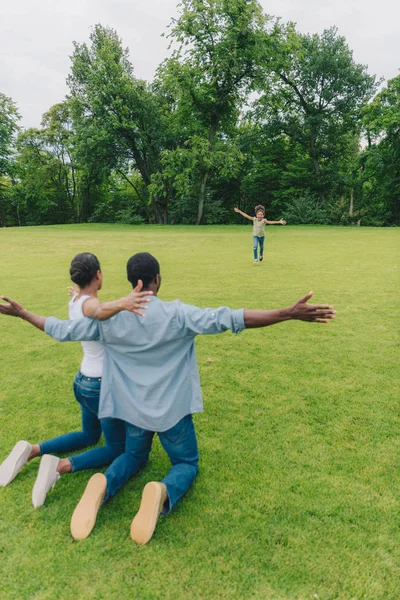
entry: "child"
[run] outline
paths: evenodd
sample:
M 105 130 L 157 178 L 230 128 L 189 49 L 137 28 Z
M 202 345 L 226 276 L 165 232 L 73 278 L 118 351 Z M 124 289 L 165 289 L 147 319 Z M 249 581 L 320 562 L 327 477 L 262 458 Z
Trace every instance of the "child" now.
M 287 223 L 282 219 L 278 221 L 268 221 L 265 217 L 265 209 L 262 205 L 255 206 L 256 217 L 252 217 L 243 212 L 237 208 L 234 208 L 235 212 L 240 213 L 244 217 L 252 221 L 253 221 L 254 259 L 254 263 L 258 263 L 258 245 L 260 246 L 260 250 L 259 259 L 261 263 L 263 260 L 263 256 L 265 232 L 265 224 L 272 225 L 279 224 L 284 225 Z

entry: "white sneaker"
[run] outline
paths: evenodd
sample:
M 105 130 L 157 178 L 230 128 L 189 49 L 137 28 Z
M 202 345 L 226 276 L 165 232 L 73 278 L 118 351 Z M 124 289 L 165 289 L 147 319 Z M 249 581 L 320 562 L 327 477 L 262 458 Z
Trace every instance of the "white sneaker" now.
M 52 455 L 44 454 L 40 462 L 38 474 L 32 491 L 32 501 L 34 508 L 38 508 L 44 504 L 48 492 L 53 488 L 60 477 L 60 475 L 57 471 L 57 467 L 59 462 L 59 458 Z
M 0 486 L 6 486 L 13 480 L 24 465 L 28 462 L 28 458 L 32 449 L 32 445 L 25 441 L 19 441 L 14 447 L 9 455 L 0 466 Z
M 258 263 L 258 261 L 256 258 L 254 261 L 254 264 Z

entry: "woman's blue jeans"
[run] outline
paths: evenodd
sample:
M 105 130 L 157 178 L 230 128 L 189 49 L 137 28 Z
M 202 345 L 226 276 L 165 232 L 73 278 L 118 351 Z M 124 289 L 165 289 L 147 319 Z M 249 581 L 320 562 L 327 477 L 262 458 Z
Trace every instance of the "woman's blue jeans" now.
M 106 446 L 102 446 L 73 457 L 69 457 L 72 467 L 72 471 L 76 471 L 91 468 L 97 468 L 109 464 L 120 454 L 125 450 L 125 426 L 123 421 L 109 418 L 99 420 L 98 416 L 101 382 L 101 378 L 88 378 L 79 371 L 75 378 L 73 386 L 75 397 L 80 404 L 82 417 L 82 431 L 76 432 L 71 432 L 43 442 L 39 444 L 41 454 L 60 454 L 82 449 L 95 444 L 99 441 L 102 431 L 105 439 Z
M 199 457 L 195 430 L 191 415 L 187 415 L 168 431 L 158 433 L 159 439 L 171 462 L 172 466 L 166 477 L 161 481 L 166 485 L 168 498 L 163 508 L 162 514 L 168 513 L 179 501 L 191 486 L 198 472 L 198 463 Z M 105 473 L 107 480 L 107 487 L 105 501 L 111 497 L 136 473 L 146 464 L 150 453 L 155 432 L 149 431 L 125 422 L 126 432 L 126 441 L 125 452 L 118 457 L 110 466 Z
M 264 235 L 263 237 L 253 236 L 253 242 L 254 260 L 258 260 L 258 244 L 260 247 L 260 256 L 263 256 L 264 248 Z

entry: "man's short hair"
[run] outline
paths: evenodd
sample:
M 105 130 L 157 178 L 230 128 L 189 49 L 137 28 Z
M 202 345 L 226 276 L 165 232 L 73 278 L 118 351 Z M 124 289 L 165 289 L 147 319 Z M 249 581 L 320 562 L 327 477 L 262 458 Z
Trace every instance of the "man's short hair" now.
M 147 288 L 151 282 L 155 281 L 156 276 L 160 274 L 160 267 L 157 259 L 147 252 L 142 252 L 134 255 L 127 261 L 127 277 L 133 288 L 137 285 L 138 281 L 142 280 L 144 288 Z

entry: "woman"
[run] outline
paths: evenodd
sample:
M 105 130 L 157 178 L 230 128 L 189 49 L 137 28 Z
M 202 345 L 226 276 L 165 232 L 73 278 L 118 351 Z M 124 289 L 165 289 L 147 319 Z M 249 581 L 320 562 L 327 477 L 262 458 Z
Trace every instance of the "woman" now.
M 19 441 L 8 456 L 0 466 L 0 485 L 5 486 L 11 482 L 26 463 L 37 457 L 42 456 L 37 477 L 32 493 L 32 501 L 35 508 L 43 505 L 47 494 L 62 474 L 89 468 L 97 468 L 110 463 L 125 450 L 125 428 L 123 422 L 116 419 L 98 419 L 101 380 L 103 368 L 104 348 L 100 342 L 82 342 L 83 356 L 80 368 L 75 378 L 73 386 L 75 397 L 80 404 L 82 419 L 82 431 L 68 433 L 46 441 L 32 445 L 26 441 Z M 70 276 L 77 289 L 69 304 L 69 319 L 78 319 L 85 316 L 105 320 L 123 310 L 128 310 L 144 316 L 141 310 L 146 308 L 151 292 L 140 292 L 142 285 L 138 285 L 128 296 L 110 303 L 101 303 L 98 297 L 98 293 L 102 286 L 103 276 L 99 262 L 96 256 L 90 253 L 77 254 L 71 263 Z M 72 457 L 60 459 L 54 454 L 76 451 L 97 444 L 103 431 L 106 445 Z

